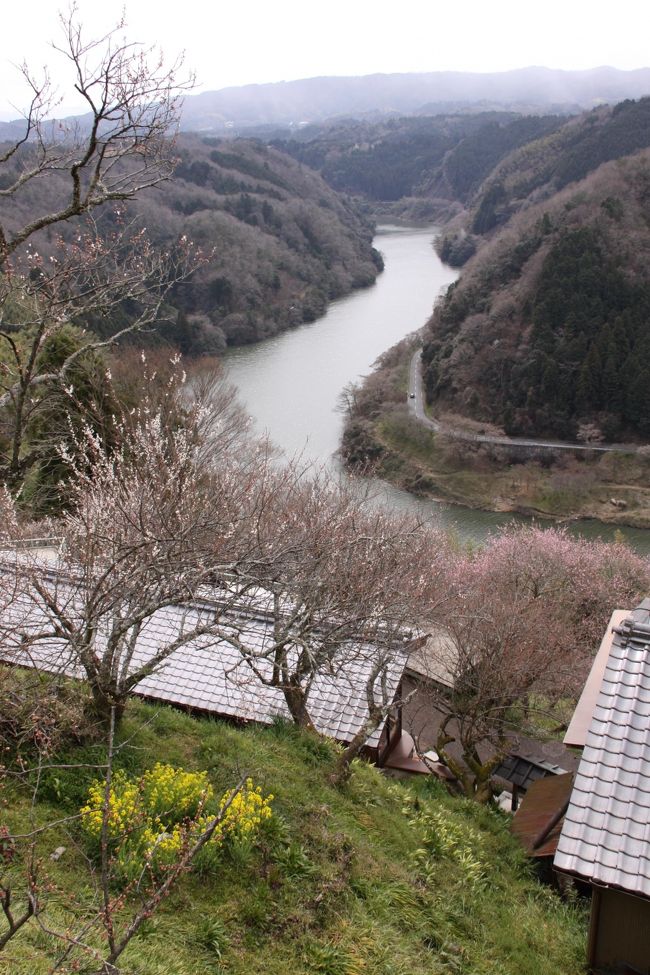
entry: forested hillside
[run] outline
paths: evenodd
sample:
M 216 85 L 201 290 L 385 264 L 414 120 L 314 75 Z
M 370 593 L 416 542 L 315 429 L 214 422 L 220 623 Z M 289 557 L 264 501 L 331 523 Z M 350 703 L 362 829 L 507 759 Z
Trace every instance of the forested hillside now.
M 469 224 L 473 233 L 485 234 L 506 223 L 513 214 L 533 203 L 548 197 L 569 184 L 585 177 L 605 162 L 626 156 L 635 151 L 650 146 L 650 97 L 635 101 L 628 100 L 613 106 L 604 106 L 570 120 L 555 132 L 511 153 L 495 168 L 472 203 Z
M 581 182 L 574 183 L 537 205 L 531 205 L 479 251 L 434 313 L 426 329 L 423 355 L 427 394 L 432 403 L 480 420 L 496 422 L 512 434 L 552 435 L 572 440 L 588 424 L 609 441 L 629 437 L 650 437 L 650 151 L 604 165 Z M 580 169 L 587 165 L 586 151 L 580 157 Z M 610 145 L 594 138 L 590 146 Z
M 273 144 L 307 165 L 317 169 L 333 188 L 363 197 L 372 204 L 399 204 L 392 208 L 396 212 L 410 210 L 415 215 L 448 215 L 454 212 L 454 204 L 466 202 L 473 190 L 477 189 L 498 162 L 515 148 L 556 130 L 566 120 L 558 116 L 520 116 L 505 112 L 479 112 L 475 114 L 440 114 L 427 117 L 402 118 L 373 123 L 349 121 L 299 130 L 289 139 L 276 139 Z
M 284 146 L 301 160 L 318 167 L 330 183 L 360 194 L 377 210 L 386 204 L 395 212 L 436 216 L 449 224 L 436 245 L 443 261 L 468 267 L 437 309 L 426 329 L 423 359 L 427 397 L 436 407 L 504 428 L 508 434 L 615 440 L 650 437 L 650 168 L 650 97 L 602 107 L 569 119 L 488 113 L 399 120 L 360 127 L 350 123 L 312 134 L 306 131 Z
M 137 203 L 151 234 L 162 242 L 184 232 L 211 257 L 203 270 L 177 292 L 176 299 L 190 333 L 175 336 L 182 351 L 214 351 L 226 344 L 240 344 L 265 338 L 291 326 L 315 319 L 324 312 L 329 300 L 372 283 L 381 267 L 381 259 L 371 245 L 372 229 L 343 197 L 336 193 L 317 175 L 276 150 L 250 141 L 218 142 L 185 135 L 180 144 L 180 163 L 164 194 L 150 194 Z
M 189 280 L 174 289 L 164 324 L 157 331 L 184 353 L 192 355 L 222 351 L 226 345 L 256 341 L 321 315 L 329 300 L 372 283 L 381 267 L 381 259 L 371 246 L 372 228 L 348 201 L 332 190 L 318 175 L 278 151 L 255 141 L 202 139 L 198 136 L 180 136 L 176 148 L 179 161 L 173 179 L 145 192 L 119 214 L 105 209 L 99 219 L 99 228 L 109 235 L 118 223 L 136 217 L 136 226 L 145 225 L 154 245 L 166 249 L 183 234 L 201 248 L 205 263 Z M 31 183 L 18 200 L 10 196 L 2 206 L 7 227 L 29 218 L 31 212 L 59 206 L 66 187 L 56 172 L 49 172 L 46 179 Z M 37 244 L 40 254 L 48 257 L 55 246 L 55 237 L 43 234 Z M 72 241 L 79 231 L 79 221 L 69 221 L 59 228 L 64 238 Z M 2 175 L 6 183 L 24 162 L 24 153 Z M 91 326 L 111 331 L 112 325 L 93 320 Z

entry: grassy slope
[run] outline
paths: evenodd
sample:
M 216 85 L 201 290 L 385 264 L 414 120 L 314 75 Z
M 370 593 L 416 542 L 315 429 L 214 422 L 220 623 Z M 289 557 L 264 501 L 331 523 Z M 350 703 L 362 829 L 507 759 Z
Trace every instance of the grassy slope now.
M 225 788 L 245 769 L 274 797 L 274 811 L 285 823 L 263 850 L 225 860 L 211 874 L 187 876 L 123 956 L 124 971 L 144 975 L 208 975 L 262 971 L 267 975 L 318 973 L 325 975 L 418 975 L 422 973 L 471 973 L 475 975 L 569 975 L 583 970 L 585 921 L 584 909 L 567 905 L 529 876 L 523 857 L 500 815 L 447 796 L 436 783 L 420 780 L 409 786 L 390 781 L 369 766 L 359 764 L 345 793 L 334 791 L 326 782 L 336 749 L 331 744 L 300 734 L 286 724 L 266 729 L 199 720 L 171 711 L 135 703 L 127 716 L 122 736 L 131 740 L 121 759 L 133 771 L 150 767 L 158 760 L 209 771 L 216 788 Z M 60 827 L 43 840 L 44 863 L 60 892 L 51 898 L 46 918 L 51 925 L 61 919 L 61 905 L 73 891 L 81 907 L 93 901 L 81 835 Z M 0 957 L 0 973 L 39 975 L 51 964 L 53 944 L 32 923 Z M 38 819 L 76 812 L 93 773 L 78 771 L 47 773 Z M 9 826 L 26 825 L 27 798 L 14 794 L 8 808 Z M 436 853 L 423 855 L 424 813 L 435 815 Z M 52 864 L 45 855 L 61 844 L 68 849 L 60 861 Z M 92 748 L 69 752 L 69 761 L 89 761 Z

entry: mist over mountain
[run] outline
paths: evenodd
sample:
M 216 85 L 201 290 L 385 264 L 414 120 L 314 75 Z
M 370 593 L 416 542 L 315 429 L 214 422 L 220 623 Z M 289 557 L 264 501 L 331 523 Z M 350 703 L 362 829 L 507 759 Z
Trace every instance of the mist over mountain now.
M 187 97 L 183 110 L 182 127 L 187 130 L 216 131 L 267 124 L 298 125 L 340 116 L 361 117 L 371 115 L 435 114 L 446 111 L 506 108 L 522 112 L 571 112 L 650 93 L 650 68 L 627 71 L 604 67 L 580 71 L 555 70 L 542 67 L 530 67 L 497 73 L 441 72 L 397 74 L 380 74 L 358 77 L 324 77 L 223 89 Z
M 291 81 L 231 87 L 187 96 L 183 107 L 181 130 L 207 133 L 232 134 L 251 127 L 268 126 L 293 127 L 339 117 L 367 118 L 417 114 L 430 115 L 443 113 L 508 109 L 522 113 L 573 113 L 599 105 L 650 94 L 650 67 L 627 71 L 606 67 L 577 71 L 558 70 L 541 67 L 527 67 L 520 69 L 490 73 L 443 71 L 422 73 L 378 74 L 356 77 L 317 77 Z M 25 126 L 22 120 L 0 123 L 0 140 L 19 138 Z

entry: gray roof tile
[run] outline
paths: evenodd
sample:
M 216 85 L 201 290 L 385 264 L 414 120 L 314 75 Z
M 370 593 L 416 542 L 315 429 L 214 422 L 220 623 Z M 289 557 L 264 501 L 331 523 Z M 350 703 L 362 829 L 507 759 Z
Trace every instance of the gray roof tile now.
M 141 696 L 218 715 L 268 723 L 278 716 L 289 716 L 282 691 L 263 685 L 253 674 L 236 649 L 224 640 L 203 635 L 178 649 L 152 674 L 143 679 L 133 690 Z M 367 717 L 365 686 L 375 651 L 371 645 L 355 645 L 352 661 L 332 673 L 317 673 L 309 694 L 309 712 L 319 733 L 343 742 L 349 742 L 362 726 Z M 15 600 L 4 613 L 5 637 L 0 646 L 0 660 L 81 677 L 80 669 L 75 666 L 65 645 L 52 639 L 34 641 L 27 652 L 16 636 L 16 629 L 30 635 L 42 629 L 43 621 L 31 600 L 24 596 Z M 133 668 L 147 662 L 160 645 L 176 638 L 184 627 L 192 626 L 204 611 L 200 605 L 187 607 L 172 605 L 159 610 L 150 617 L 143 628 L 134 655 Z M 250 645 L 262 651 L 272 638 L 271 626 L 264 614 L 232 613 L 233 626 L 243 630 Z M 408 656 L 398 650 L 389 662 L 386 685 L 390 698 L 394 697 Z M 376 745 L 380 736 L 379 729 L 368 740 L 368 746 Z
M 554 862 L 557 868 L 603 884 L 613 885 L 650 898 L 650 599 L 645 601 L 616 629 L 566 816 Z

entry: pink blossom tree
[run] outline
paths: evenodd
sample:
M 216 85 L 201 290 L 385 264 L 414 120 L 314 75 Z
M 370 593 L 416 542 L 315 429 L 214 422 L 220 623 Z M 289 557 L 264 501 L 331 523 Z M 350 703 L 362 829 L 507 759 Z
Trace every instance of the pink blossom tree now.
M 437 738 L 437 751 L 457 777 L 465 793 L 485 802 L 490 796 L 490 774 L 507 751 L 515 730 L 539 733 L 534 721 L 537 712 L 548 708 L 561 699 L 578 697 L 611 612 L 616 606 L 631 607 L 650 586 L 650 563 L 623 544 L 572 539 L 564 530 L 518 527 L 502 532 L 477 551 L 457 557 L 449 566 L 449 598 L 443 614 L 437 613 L 441 637 L 431 659 L 432 668 L 448 672 L 450 689 L 432 691 L 433 705 L 442 715 Z

